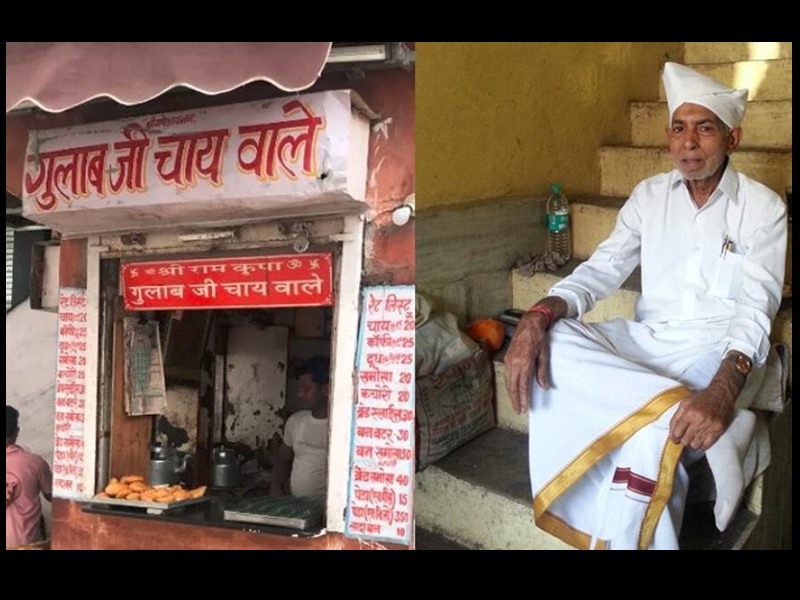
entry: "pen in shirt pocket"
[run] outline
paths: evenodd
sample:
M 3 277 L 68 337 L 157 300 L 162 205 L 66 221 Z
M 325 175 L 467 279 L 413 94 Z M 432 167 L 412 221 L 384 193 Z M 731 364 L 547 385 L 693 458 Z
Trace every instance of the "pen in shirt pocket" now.
M 731 250 L 733 243 L 732 239 L 726 234 L 724 237 L 720 253 L 720 257 L 724 260 L 727 255 Z

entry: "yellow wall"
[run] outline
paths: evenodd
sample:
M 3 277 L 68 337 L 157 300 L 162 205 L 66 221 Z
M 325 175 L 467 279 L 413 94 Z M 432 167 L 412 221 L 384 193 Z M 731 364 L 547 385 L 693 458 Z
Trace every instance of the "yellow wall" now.
M 628 101 L 658 98 L 659 70 L 667 53 L 671 60 L 682 60 L 683 42 L 628 43 L 624 42 L 418 42 L 416 48 L 416 193 L 418 210 L 492 198 L 547 195 L 550 182 L 561 181 L 568 196 L 599 192 L 598 147 L 602 144 L 620 144 L 629 140 Z

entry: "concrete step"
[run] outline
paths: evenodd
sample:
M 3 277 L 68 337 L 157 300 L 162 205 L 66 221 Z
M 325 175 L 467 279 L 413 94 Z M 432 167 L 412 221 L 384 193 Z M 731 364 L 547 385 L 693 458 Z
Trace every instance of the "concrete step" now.
M 501 429 L 494 429 L 482 435 L 416 475 L 415 507 L 417 527 L 443 532 L 448 538 L 468 547 L 479 549 L 569 549 L 568 545 L 535 527 L 533 520 L 532 496 L 528 471 L 527 435 Z
M 726 85 L 736 88 L 747 88 L 750 92 L 748 97 L 749 101 L 780 100 L 792 100 L 792 62 L 791 58 L 771 60 L 752 60 L 721 63 L 691 65 L 698 71 Z M 661 84 L 659 100 L 667 100 Z
M 618 213 L 626 198 L 598 197 L 585 197 L 583 198 L 570 199 L 570 204 L 572 223 L 572 253 L 574 257 L 581 259 L 587 258 L 593 253 L 597 246 L 609 236 L 615 225 Z
M 775 101 L 753 102 L 749 103 L 743 125 L 743 135 L 740 148 L 743 150 L 752 149 L 792 150 L 792 100 Z M 642 147 L 661 147 L 666 145 L 665 129 L 668 123 L 668 111 L 666 102 L 633 102 L 631 106 L 631 141 L 633 146 Z
M 415 539 L 415 544 L 414 549 L 419 551 L 432 550 L 471 550 L 473 549 L 447 537 L 446 535 L 438 531 L 417 527 L 416 526 L 414 535 Z
M 669 151 L 665 148 L 652 148 L 607 146 L 600 149 L 600 195 L 605 196 L 627 197 L 639 182 L 658 173 L 670 171 L 674 166 Z M 741 172 L 768 186 L 784 198 L 788 187 L 792 185 L 792 151 L 757 151 L 739 150 L 732 154 L 733 165 Z
M 528 429 L 528 417 L 527 413 L 518 414 L 513 411 L 510 399 L 504 383 L 505 372 L 502 360 L 495 360 L 494 363 L 495 370 L 496 408 L 498 427 L 503 428 L 527 435 Z
M 530 277 L 521 275 L 517 269 L 513 270 L 511 274 L 512 300 L 512 308 L 526 309 L 545 296 L 550 288 L 574 270 L 583 260 L 574 258 L 556 271 L 537 273 Z M 589 312 L 583 318 L 588 322 L 603 321 L 618 317 L 633 319 L 635 306 L 641 287 L 639 270 L 637 268 L 619 290 L 607 298 L 601 301 Z
M 716 63 L 722 63 L 738 61 L 783 59 L 792 59 L 792 42 L 685 42 L 684 49 L 684 59 L 687 64 Z

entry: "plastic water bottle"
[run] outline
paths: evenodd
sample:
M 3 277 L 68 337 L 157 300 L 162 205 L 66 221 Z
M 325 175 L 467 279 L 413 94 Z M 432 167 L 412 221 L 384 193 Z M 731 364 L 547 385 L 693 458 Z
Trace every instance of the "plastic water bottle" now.
M 567 199 L 564 195 L 560 184 L 554 183 L 551 187 L 551 193 L 547 202 L 548 230 L 548 246 L 549 250 L 556 252 L 565 260 L 571 259 L 571 242 L 569 216 L 569 205 Z

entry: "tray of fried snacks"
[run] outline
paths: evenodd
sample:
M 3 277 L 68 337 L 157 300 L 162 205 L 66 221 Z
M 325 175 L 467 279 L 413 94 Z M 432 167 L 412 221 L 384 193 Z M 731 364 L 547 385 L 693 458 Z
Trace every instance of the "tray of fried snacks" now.
M 91 503 L 98 504 L 120 506 L 145 509 L 148 514 L 160 514 L 188 506 L 203 503 L 210 499 L 205 497 L 206 486 L 190 489 L 186 489 L 180 485 L 166 486 L 151 486 L 146 482 L 144 477 L 133 475 L 118 478 L 112 478 L 103 490 L 92 498 Z

